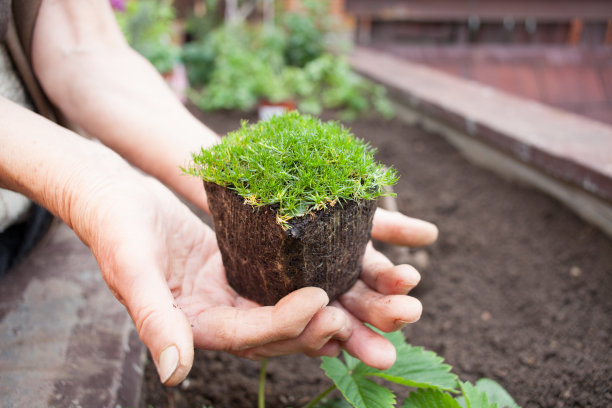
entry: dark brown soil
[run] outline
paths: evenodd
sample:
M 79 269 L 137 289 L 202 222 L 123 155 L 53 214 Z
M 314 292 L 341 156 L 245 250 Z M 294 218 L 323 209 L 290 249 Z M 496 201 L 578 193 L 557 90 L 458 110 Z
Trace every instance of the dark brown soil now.
M 410 258 L 421 265 L 423 281 L 414 293 L 424 304 L 422 320 L 405 329 L 404 333 L 412 344 L 424 346 L 441 354 L 462 379 L 473 381 L 481 377 L 490 377 L 501 383 L 522 407 L 612 407 L 612 241 L 594 227 L 584 222 L 556 201 L 537 191 L 504 180 L 469 163 L 443 139 L 395 120 L 388 122 L 364 119 L 351 124 L 355 134 L 371 141 L 379 149 L 378 160 L 397 167 L 402 177 L 396 189 L 400 210 L 407 214 L 435 222 L 441 228 L 438 243 Z M 172 390 L 159 385 L 153 366 L 149 364 L 146 374 L 146 404 L 156 407 L 199 407 L 206 406 L 239 408 L 256 406 L 259 364 L 221 353 L 203 351 L 197 353 L 193 370 L 186 382 Z M 330 384 L 318 368 L 319 360 L 298 356 L 272 359 L 268 364 L 267 401 L 269 407 L 299 406 Z M 204 122 L 220 133 L 237 128 L 241 114 L 224 113 L 202 115 Z M 396 259 L 398 252 L 385 248 Z
M 373 217 L 376 201 L 352 201 L 339 204 L 303 217 L 295 217 L 288 222 L 291 228 L 285 231 L 277 223 L 277 208 L 270 206 L 259 207 L 255 212 L 252 207 L 244 204 L 244 199 L 231 189 L 208 182 L 204 182 L 207 197 L 217 236 L 217 243 L 221 253 L 229 284 L 241 295 L 264 306 L 274 305 L 285 296 L 298 289 L 311 286 L 322 288 L 326 291 L 331 302 L 351 288 L 359 278 L 364 251 L 370 238 Z

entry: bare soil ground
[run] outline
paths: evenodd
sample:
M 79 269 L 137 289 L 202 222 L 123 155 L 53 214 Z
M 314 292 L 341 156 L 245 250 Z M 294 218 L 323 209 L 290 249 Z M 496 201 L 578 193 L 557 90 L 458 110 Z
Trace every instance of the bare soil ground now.
M 420 287 L 412 293 L 423 302 L 424 312 L 420 321 L 403 330 L 409 342 L 435 351 L 444 357 L 462 379 L 474 381 L 481 377 L 490 377 L 501 383 L 522 407 L 611 407 L 612 401 L 612 240 L 554 200 L 537 191 L 502 179 L 469 163 L 441 137 L 404 124 L 398 120 L 362 119 L 349 125 L 357 136 L 368 140 L 379 149 L 378 159 L 397 168 L 402 176 L 397 187 L 399 209 L 406 214 L 435 222 L 440 227 L 440 237 L 437 243 L 405 259 L 391 248 L 381 246 L 396 262 L 411 261 L 418 264 L 423 277 Z M 147 366 L 144 407 L 200 407 L 205 406 L 243 408 L 256 407 L 259 364 L 222 353 L 199 350 L 191 375 L 180 387 L 169 389 L 159 385 L 152 363 Z M 269 407 L 299 407 L 330 384 L 319 368 L 319 361 L 302 356 L 291 356 L 271 360 L 268 365 L 267 400 Z M 204 122 L 221 134 L 238 127 L 240 117 L 254 120 L 253 114 L 217 113 L 199 115 Z

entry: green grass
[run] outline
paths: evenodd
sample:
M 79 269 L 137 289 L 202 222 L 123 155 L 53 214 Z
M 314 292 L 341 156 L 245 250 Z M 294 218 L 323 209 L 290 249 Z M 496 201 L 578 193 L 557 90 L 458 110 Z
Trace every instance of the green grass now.
M 292 112 L 250 125 L 244 121 L 240 130 L 230 133 L 218 144 L 193 156 L 193 163 L 183 171 L 207 181 L 233 189 L 251 206 L 278 205 L 277 221 L 286 228 L 288 220 L 350 200 L 370 200 L 388 194 L 383 187 L 397 182 L 397 172 L 374 161 L 375 149 L 360 139 L 355 138 L 348 129 L 336 122 L 324 122 L 310 116 Z

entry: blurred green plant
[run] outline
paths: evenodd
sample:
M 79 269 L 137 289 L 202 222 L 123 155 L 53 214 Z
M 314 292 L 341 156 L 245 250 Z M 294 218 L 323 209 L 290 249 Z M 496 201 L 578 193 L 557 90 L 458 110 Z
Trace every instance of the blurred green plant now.
M 188 96 L 202 110 L 231 109 L 249 110 L 261 100 L 277 103 L 289 100 L 296 103 L 301 112 L 320 115 L 323 109 L 335 109 L 342 120 L 352 120 L 360 114 L 373 110 L 387 118 L 393 116 L 394 112 L 384 87 L 375 84 L 353 71 L 345 56 L 329 52 L 325 42 L 332 23 L 328 16 L 329 1 L 304 0 L 300 12 L 286 12 L 277 14 L 274 24 L 251 23 L 241 20 L 216 25 L 207 20 L 203 25 L 214 28 L 191 33 L 197 40 L 185 45 L 182 54 L 191 88 Z
M 185 22 L 185 32 L 188 39 L 192 41 L 198 41 L 204 39 L 210 32 L 223 24 L 223 12 L 220 0 L 204 0 L 200 3 L 204 5 L 197 13 L 194 11 L 188 16 Z
M 130 46 L 150 61 L 160 73 L 169 73 L 180 60 L 180 47 L 172 42 L 172 36 L 175 14 L 171 0 L 129 0 L 122 5 L 122 9 L 117 7 L 115 14 L 122 31 Z
M 288 65 L 303 67 L 309 62 L 319 57 L 325 53 L 326 49 L 325 45 L 326 39 L 326 35 L 330 32 L 331 22 L 329 15 L 329 1 L 303 0 L 301 3 L 303 10 L 300 12 L 289 12 L 281 14 L 279 23 L 286 35 L 286 46 L 284 52 L 284 56 Z
M 282 38 L 262 27 L 253 28 L 244 24 L 226 24 L 215 30 L 203 41 L 186 45 L 182 54 L 192 89 L 189 95 L 196 105 L 204 110 L 227 109 L 247 110 L 255 106 L 259 99 L 266 98 L 276 102 L 288 98 L 291 93 L 284 84 L 282 72 L 284 65 L 278 42 Z

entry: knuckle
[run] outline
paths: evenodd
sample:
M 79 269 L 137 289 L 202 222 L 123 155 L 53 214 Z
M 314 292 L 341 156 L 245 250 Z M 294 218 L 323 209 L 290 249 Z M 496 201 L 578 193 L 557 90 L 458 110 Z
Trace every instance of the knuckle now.
M 156 323 L 158 319 L 159 314 L 154 308 L 145 306 L 135 313 L 134 319 L 137 331 L 140 334 L 141 338 L 147 337 L 147 333 L 154 332 Z
M 221 340 L 221 344 L 225 344 L 228 350 L 240 350 L 248 347 L 243 339 L 239 337 L 237 328 L 240 318 L 239 316 L 240 312 L 236 309 L 228 309 L 229 316 L 225 319 L 225 324 L 220 324 L 217 329 L 217 335 Z
M 264 357 L 259 354 L 255 349 L 248 349 L 246 350 L 236 351 L 232 351 L 232 354 L 242 358 L 248 359 L 254 361 L 261 361 Z
M 279 333 L 281 333 L 281 336 L 288 339 L 295 338 L 301 335 L 304 329 L 305 328 L 301 325 L 291 324 L 293 325 L 282 326 L 284 327 L 280 328 Z
M 250 350 L 244 353 L 244 357 L 250 360 L 255 361 L 259 361 L 263 360 L 264 357 L 262 356 L 254 350 Z
M 373 281 L 373 287 L 376 288 L 380 288 L 382 285 L 386 270 L 385 266 L 380 262 L 378 262 L 372 267 Z
M 347 322 L 347 318 L 344 312 L 337 308 L 333 307 L 328 307 L 324 316 L 323 327 L 326 328 L 330 335 L 336 332 L 341 329 L 345 326 Z

